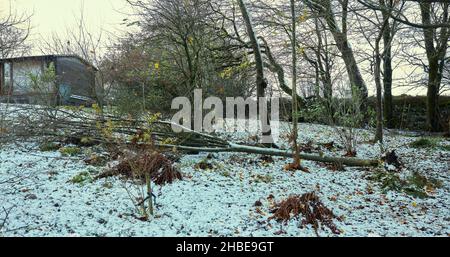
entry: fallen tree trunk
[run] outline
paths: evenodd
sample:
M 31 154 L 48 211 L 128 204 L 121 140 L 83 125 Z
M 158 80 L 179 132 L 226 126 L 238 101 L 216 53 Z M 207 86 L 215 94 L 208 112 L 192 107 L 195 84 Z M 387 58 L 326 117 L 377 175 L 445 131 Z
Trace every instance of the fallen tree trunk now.
M 162 148 L 174 148 L 178 150 L 197 152 L 206 152 L 213 153 L 228 152 L 243 153 L 258 154 L 293 158 L 294 154 L 293 151 L 268 148 L 249 146 L 228 142 L 222 139 L 207 134 L 196 132 L 178 124 L 173 124 L 169 122 L 158 122 L 167 125 L 176 126 L 185 130 L 185 133 L 191 133 L 196 135 L 213 141 L 217 141 L 219 145 L 223 145 L 220 147 L 203 147 L 168 144 L 159 144 L 157 143 L 154 145 Z M 379 160 L 369 160 L 353 158 L 348 158 L 325 156 L 319 155 L 301 154 L 299 158 L 306 160 L 327 163 L 336 163 L 353 167 L 374 167 L 379 165 Z
M 157 144 L 156 146 L 163 148 L 174 148 L 178 150 L 186 151 L 201 152 L 218 153 L 227 152 L 242 153 L 257 154 L 275 156 L 294 158 L 294 153 L 290 151 L 268 148 L 264 148 L 248 146 L 230 143 L 229 147 L 215 148 L 189 147 L 190 146 L 171 145 Z M 379 165 L 379 160 L 369 160 L 353 158 L 345 158 L 326 156 L 315 155 L 305 154 L 300 154 L 301 159 L 306 160 L 327 163 L 336 163 L 352 167 L 374 167 Z

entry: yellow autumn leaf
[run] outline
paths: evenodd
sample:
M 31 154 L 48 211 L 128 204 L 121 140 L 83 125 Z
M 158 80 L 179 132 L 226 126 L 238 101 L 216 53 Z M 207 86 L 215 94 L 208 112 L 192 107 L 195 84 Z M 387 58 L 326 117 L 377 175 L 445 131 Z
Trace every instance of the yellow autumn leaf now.
M 307 10 L 304 10 L 303 14 L 298 18 L 299 22 L 304 22 L 308 19 L 308 15 Z
M 158 62 L 154 64 L 155 69 L 158 70 L 160 66 L 159 62 Z

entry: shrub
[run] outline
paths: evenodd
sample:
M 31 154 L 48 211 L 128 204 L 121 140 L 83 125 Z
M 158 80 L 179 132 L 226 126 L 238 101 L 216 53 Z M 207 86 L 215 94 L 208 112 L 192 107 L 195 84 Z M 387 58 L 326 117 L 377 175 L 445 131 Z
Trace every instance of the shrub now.
M 123 86 L 119 87 L 113 92 L 114 98 L 115 111 L 120 115 L 130 116 L 133 118 L 137 118 L 143 114 L 143 105 L 141 100 L 143 96 L 139 96 L 138 91 L 135 92 L 131 89 Z
M 316 122 L 326 124 L 331 124 L 331 114 L 327 108 L 325 103 L 322 101 L 317 101 L 317 100 L 312 102 L 308 102 L 306 108 L 303 108 L 298 114 L 299 118 L 303 118 L 306 122 Z
M 45 68 L 43 74 L 32 74 L 34 73 L 27 74 L 30 81 L 30 85 L 35 94 L 33 97 L 33 101 L 35 101 L 40 104 L 48 106 L 54 106 L 57 104 L 58 94 L 58 88 L 57 83 L 58 77 L 56 74 L 56 69 L 54 63 L 51 63 L 48 68 Z
M 401 192 L 404 186 L 404 181 L 402 181 L 399 175 L 395 173 L 380 170 L 380 171 L 375 172 L 370 178 L 370 179 L 380 183 L 381 188 L 383 189 L 383 193 L 385 193 L 389 191 L 394 191 Z
M 357 155 L 356 148 L 360 136 L 360 131 L 357 129 L 365 125 L 369 127 L 373 127 L 375 123 L 375 114 L 374 110 L 369 108 L 366 114 L 361 111 L 363 104 L 363 102 L 360 91 L 357 87 L 353 87 L 350 94 L 352 98 L 348 99 L 333 99 L 331 102 L 332 118 L 331 123 L 335 126 L 335 130 L 338 136 L 338 140 L 346 150 L 346 156 L 350 157 L 354 157 Z M 348 94 L 349 92 L 343 94 Z

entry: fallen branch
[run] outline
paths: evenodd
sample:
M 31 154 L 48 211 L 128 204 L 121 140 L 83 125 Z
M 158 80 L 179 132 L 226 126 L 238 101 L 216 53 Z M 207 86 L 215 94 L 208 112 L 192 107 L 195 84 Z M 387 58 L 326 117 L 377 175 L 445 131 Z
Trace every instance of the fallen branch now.
M 54 115 L 51 108 L 41 108 L 32 115 L 33 119 L 29 120 L 30 112 L 26 112 L 15 124 L 14 128 L 9 133 L 8 137 L 12 135 L 19 137 L 48 136 L 56 139 L 71 136 L 88 137 L 98 143 L 111 144 L 149 144 L 150 142 L 131 142 L 125 138 L 134 137 L 139 140 L 145 137 L 145 133 L 151 136 L 151 145 L 161 148 L 195 152 L 208 152 L 212 153 L 227 152 L 257 154 L 293 158 L 293 151 L 242 145 L 229 142 L 219 137 L 204 133 L 194 131 L 181 125 L 159 120 L 149 123 L 143 120 L 138 120 L 122 119 L 121 117 L 107 116 L 98 117 L 94 114 L 82 111 L 74 112 L 63 110 L 58 110 L 59 115 Z M 370 167 L 379 165 L 379 160 L 369 160 L 353 158 L 346 158 L 306 154 L 301 154 L 301 159 L 318 162 L 329 163 L 355 167 Z M 107 123 L 112 123 L 115 125 L 110 127 L 110 135 L 107 137 L 99 130 L 99 126 L 108 127 Z M 174 126 L 182 129 L 183 133 L 175 133 L 173 130 Z M 49 120 L 48 113 L 52 113 L 53 116 Z M 167 144 L 167 139 L 173 139 Z M 43 121 L 51 120 L 51 122 L 43 122 Z

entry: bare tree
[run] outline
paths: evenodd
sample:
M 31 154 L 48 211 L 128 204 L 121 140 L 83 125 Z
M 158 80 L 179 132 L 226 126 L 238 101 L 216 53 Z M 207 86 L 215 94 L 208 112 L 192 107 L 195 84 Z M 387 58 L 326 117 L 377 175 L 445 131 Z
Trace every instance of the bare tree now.
M 399 4 L 399 2 L 379 0 L 379 4 L 385 8 L 380 10 L 374 9 L 363 1 L 359 1 L 367 8 L 355 12 L 359 23 L 360 33 L 366 39 L 367 45 L 373 49 L 373 53 L 372 58 L 373 60 L 371 72 L 373 74 L 376 90 L 376 119 L 377 123 L 376 130 L 375 141 L 383 142 L 383 130 L 385 122 L 388 127 L 393 127 L 393 122 L 392 118 L 393 112 L 392 85 L 393 79 L 392 56 L 392 47 L 395 36 L 399 29 L 398 22 L 391 18 L 391 8 Z M 400 10 L 402 10 L 404 5 L 400 5 Z
M 292 96 L 292 88 L 288 84 L 285 69 L 289 68 L 291 64 L 287 62 L 287 58 L 282 58 L 288 56 L 279 53 L 280 47 L 276 45 L 284 44 L 281 42 L 274 42 L 274 34 L 281 34 L 291 39 L 291 35 L 290 18 L 280 14 L 280 8 L 283 8 L 283 11 L 289 12 L 289 6 L 285 11 L 283 3 L 276 3 L 270 2 L 270 4 L 263 1 L 247 2 L 247 9 L 253 9 L 253 28 L 258 35 L 257 39 L 261 41 L 260 46 L 263 59 L 264 68 L 266 68 L 275 75 L 282 93 Z M 220 35 L 224 40 L 230 41 L 230 45 L 236 49 L 245 50 L 247 54 L 253 54 L 253 50 L 250 42 L 242 36 L 246 34 L 246 28 L 242 32 L 242 27 L 247 27 L 239 21 L 240 15 L 236 13 L 236 9 L 233 1 L 221 1 L 220 4 L 211 4 L 211 8 L 221 21 L 216 28 Z M 306 101 L 297 93 L 297 101 L 300 106 L 304 106 Z M 270 90 L 278 90 L 271 87 Z M 290 49 L 289 45 L 286 49 Z
M 396 8 L 376 3 L 371 0 L 358 1 L 374 9 L 384 11 L 388 14 L 397 22 L 407 25 L 416 31 L 421 31 L 423 42 L 423 47 L 425 50 L 428 63 L 426 65 L 421 59 L 420 61 L 424 67 L 427 74 L 427 117 L 428 129 L 433 132 L 441 131 L 442 125 L 440 121 L 439 100 L 439 96 L 441 89 L 443 77 L 443 73 L 445 66 L 445 59 L 447 54 L 447 50 L 449 46 L 448 42 L 450 37 L 450 25 L 449 8 L 450 4 L 448 1 L 434 0 L 419 0 L 415 1 L 420 9 L 420 16 L 421 22 L 411 20 L 400 10 Z M 414 46 L 421 46 L 421 40 L 416 39 Z
M 389 20 L 389 16 L 384 16 L 384 21 L 377 37 L 375 41 L 375 49 L 374 54 L 375 64 L 374 73 L 376 88 L 376 98 L 377 120 L 377 126 L 376 130 L 375 141 L 378 142 L 383 143 L 383 128 L 384 124 L 383 115 L 383 100 L 382 95 L 383 89 L 382 91 L 381 76 L 381 66 L 382 58 L 386 53 L 386 52 L 382 54 L 380 48 L 380 43 L 384 36 L 387 29 L 388 24 Z M 385 46 L 385 50 L 389 49 L 390 42 L 389 45 Z
M 330 0 L 303 0 L 314 12 L 325 20 L 332 34 L 338 48 L 341 53 L 343 61 L 344 61 L 348 75 L 352 88 L 356 88 L 362 100 L 361 112 L 366 113 L 367 107 L 368 90 L 364 79 L 363 78 L 350 43 L 348 37 L 348 25 L 349 1 L 347 0 L 338 1 L 341 8 L 341 26 L 339 27 L 335 12 L 333 12 L 335 1 Z
M 29 46 L 25 43 L 30 34 L 31 26 L 31 19 L 32 15 L 23 14 L 19 14 L 14 12 L 10 9 L 7 15 L 3 16 L 0 8 L 0 58 L 6 58 L 18 55 L 21 55 L 25 53 L 29 50 Z
M 447 56 L 448 55 L 445 61 L 444 69 L 443 74 L 443 86 L 440 93 L 443 94 L 444 94 L 450 91 L 450 55 L 448 52 Z
M 142 30 L 142 36 L 145 42 L 153 47 L 159 47 L 168 49 L 165 58 L 176 63 L 175 71 L 179 72 L 180 84 L 185 85 L 184 91 L 179 94 L 189 96 L 195 88 L 203 88 L 205 76 L 203 72 L 206 67 L 207 60 L 205 54 L 206 49 L 211 39 L 204 22 L 205 18 L 208 14 L 208 1 L 198 0 L 191 1 L 171 0 L 141 1 L 127 0 L 130 5 L 136 9 L 140 19 L 139 24 Z

